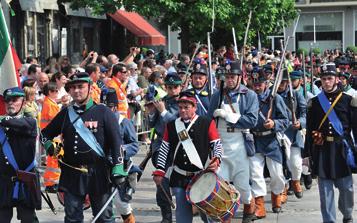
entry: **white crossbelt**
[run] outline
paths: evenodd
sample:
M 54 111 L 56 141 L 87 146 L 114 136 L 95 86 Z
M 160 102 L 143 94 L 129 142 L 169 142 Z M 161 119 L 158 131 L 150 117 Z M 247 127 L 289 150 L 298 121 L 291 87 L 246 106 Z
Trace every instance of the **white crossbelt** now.
M 179 140 L 183 147 L 191 163 L 197 167 L 201 169 L 203 169 L 203 165 L 198 153 L 191 139 L 185 126 L 183 120 L 182 122 L 181 118 L 177 118 L 175 122 L 175 125 Z M 191 127 L 193 123 L 197 120 L 198 116 L 197 114 L 190 123 Z

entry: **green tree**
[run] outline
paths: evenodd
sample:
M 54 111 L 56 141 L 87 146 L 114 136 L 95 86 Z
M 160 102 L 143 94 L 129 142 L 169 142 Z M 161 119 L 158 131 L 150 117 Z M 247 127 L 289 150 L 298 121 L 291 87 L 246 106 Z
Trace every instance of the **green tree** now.
M 225 30 L 225 32 L 231 32 L 231 28 L 234 27 L 236 31 L 237 41 L 241 43 L 244 37 L 245 29 L 250 10 L 254 11 L 248 37 L 248 42 L 254 40 L 259 30 L 261 38 L 266 38 L 267 35 L 281 32 L 283 26 L 289 26 L 294 19 L 298 15 L 294 7 L 295 0 L 154 0 L 154 1 L 140 0 L 62 0 L 67 2 L 71 2 L 71 7 L 75 9 L 83 7 L 89 7 L 93 9 L 95 13 L 100 14 L 113 12 L 122 7 L 129 11 L 135 11 L 146 17 L 153 18 L 157 18 L 165 25 L 171 25 L 173 30 L 181 30 L 181 37 L 183 49 L 188 49 L 188 44 L 193 41 L 205 41 L 207 37 L 207 32 L 211 31 L 213 4 L 215 5 L 214 9 L 215 13 L 215 27 L 219 30 Z M 215 33 L 216 36 L 220 34 Z

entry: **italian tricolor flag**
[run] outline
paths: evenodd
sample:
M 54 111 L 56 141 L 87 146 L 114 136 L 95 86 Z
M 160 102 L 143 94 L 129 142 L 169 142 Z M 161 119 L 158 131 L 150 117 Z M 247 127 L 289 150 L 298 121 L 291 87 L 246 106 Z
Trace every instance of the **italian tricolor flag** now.
M 18 71 L 21 67 L 21 63 L 14 49 L 10 40 L 10 36 L 7 28 L 5 19 L 3 11 L 0 6 L 1 13 L 0 14 L 0 94 L 2 94 L 5 89 L 18 86 L 20 85 Z M 0 98 L 0 114 L 1 112 L 2 102 L 2 98 Z

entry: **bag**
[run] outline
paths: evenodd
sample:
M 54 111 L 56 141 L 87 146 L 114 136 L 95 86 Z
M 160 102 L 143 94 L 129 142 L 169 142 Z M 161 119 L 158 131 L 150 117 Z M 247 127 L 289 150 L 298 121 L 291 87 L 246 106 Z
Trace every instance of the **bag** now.
M 346 154 L 346 160 L 347 164 L 351 169 L 352 172 L 355 172 L 357 169 L 356 160 L 355 162 L 355 157 L 356 157 L 354 153 L 356 152 L 353 152 L 351 147 L 347 141 L 347 140 L 344 139 L 343 142 L 344 149 Z
M 26 185 L 29 191 L 31 198 L 32 202 L 34 203 L 37 210 L 40 210 L 41 208 L 41 201 L 42 203 L 40 185 L 39 181 L 39 177 L 38 173 L 24 171 L 22 170 L 17 170 L 16 172 L 18 180 Z
M 256 151 L 255 149 L 254 138 L 253 134 L 249 133 L 243 133 L 243 135 L 245 147 L 247 154 L 248 157 L 253 157 L 255 155 Z

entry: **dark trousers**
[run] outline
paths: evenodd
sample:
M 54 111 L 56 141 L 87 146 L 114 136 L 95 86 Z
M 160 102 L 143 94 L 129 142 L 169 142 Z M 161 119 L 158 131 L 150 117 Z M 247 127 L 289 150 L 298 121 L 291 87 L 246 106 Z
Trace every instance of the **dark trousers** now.
M 35 209 L 33 208 L 29 208 L 21 206 L 18 206 L 17 209 L 17 219 L 21 221 L 21 223 L 34 223 L 38 222 L 35 212 Z M 10 208 L 0 208 L 0 222 L 5 223 L 10 223 L 13 217 L 13 209 L 12 207 Z
M 64 202 L 65 210 L 65 223 L 83 223 L 83 204 L 86 196 L 80 196 L 72 194 L 68 192 L 65 192 Z M 96 216 L 111 195 L 111 191 L 107 193 L 99 196 L 89 195 L 93 216 Z M 113 218 L 112 201 L 101 215 L 96 222 L 99 223 L 114 223 L 115 221 L 114 216 Z
M 162 218 L 170 221 L 171 223 L 172 219 L 172 213 L 171 206 L 160 186 L 157 186 L 156 195 L 156 200 L 157 204 L 160 208 L 162 216 Z M 171 196 L 169 184 L 169 180 L 166 178 L 164 178 L 163 182 L 162 180 L 162 185 L 167 194 L 172 198 Z
M 156 200 L 157 204 L 160 208 L 163 220 L 167 220 L 170 222 L 172 222 L 172 212 L 170 203 L 167 199 L 162 190 L 160 186 L 157 186 L 156 191 Z M 171 191 L 170 193 L 169 179 L 165 178 L 164 179 L 162 182 L 162 187 L 170 197 L 172 200 Z M 158 156 L 159 152 L 157 149 L 154 153 L 153 151 L 152 160 L 153 166 L 156 167 L 157 161 Z

